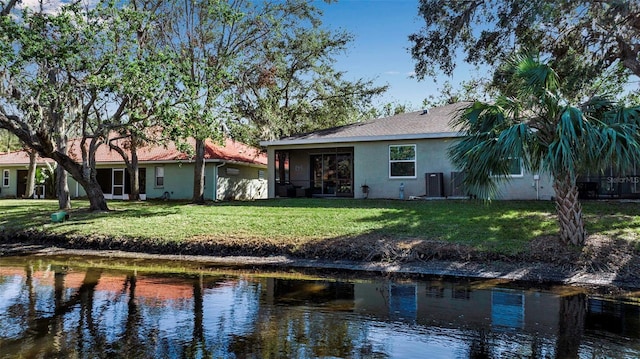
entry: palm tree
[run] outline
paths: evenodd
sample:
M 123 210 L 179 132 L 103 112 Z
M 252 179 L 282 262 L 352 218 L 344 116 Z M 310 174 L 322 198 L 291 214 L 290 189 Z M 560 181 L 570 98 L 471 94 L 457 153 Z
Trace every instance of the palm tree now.
M 640 156 L 640 106 L 629 108 L 619 108 L 611 101 L 603 97 L 594 97 L 579 106 L 573 106 L 562 95 L 562 85 L 552 67 L 535 56 L 518 55 L 508 62 L 503 78 L 507 80 L 506 91 L 513 96 L 500 95 L 494 103 L 475 102 L 460 112 L 453 122 L 466 135 L 448 149 L 453 164 L 465 172 L 464 183 L 471 192 L 483 198 L 489 198 L 496 194 L 498 182 L 509 179 L 510 159 L 521 159 L 523 167 L 532 173 L 546 172 L 552 175 L 561 239 L 567 244 L 584 245 L 586 234 L 576 180 L 577 176 L 587 170 L 600 170 L 613 164 L 620 169 L 628 169 Z

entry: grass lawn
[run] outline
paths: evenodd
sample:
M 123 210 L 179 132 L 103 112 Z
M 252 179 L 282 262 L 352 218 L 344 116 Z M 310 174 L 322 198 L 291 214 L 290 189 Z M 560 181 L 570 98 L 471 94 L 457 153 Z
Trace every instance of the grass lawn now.
M 9 232 L 34 229 L 57 234 L 85 236 L 103 236 L 122 239 L 148 240 L 159 244 L 213 241 L 217 243 L 250 241 L 297 249 L 313 243 L 348 243 L 355 246 L 363 238 L 385 238 L 395 240 L 436 240 L 468 246 L 477 250 L 508 254 L 522 253 L 535 238 L 558 235 L 554 203 L 547 201 L 496 201 L 488 204 L 477 201 L 413 201 L 334 199 L 284 199 L 249 202 L 227 202 L 204 205 L 193 205 L 182 202 L 143 202 L 109 201 L 110 212 L 92 213 L 87 211 L 88 201 L 74 200 L 70 220 L 62 223 L 51 223 L 50 216 L 57 208 L 57 202 L 50 200 L 6 200 L 0 200 L 0 230 Z M 638 246 L 640 239 L 640 203 L 597 201 L 583 202 L 588 233 L 633 241 Z

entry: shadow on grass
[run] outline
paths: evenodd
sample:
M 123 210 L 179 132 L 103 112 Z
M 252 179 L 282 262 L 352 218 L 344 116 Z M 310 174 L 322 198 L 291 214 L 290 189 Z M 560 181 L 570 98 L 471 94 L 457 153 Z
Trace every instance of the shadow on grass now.
M 36 227 L 41 227 L 52 220 L 50 215 L 57 210 L 57 202 L 39 200 L 22 199 L 18 200 L 0 200 L 0 227 L 4 227 L 3 231 L 10 229 L 18 229 L 31 226 Z
M 79 227 L 102 217 L 116 218 L 116 222 L 134 217 L 146 218 L 161 217 L 181 213 L 188 202 L 110 202 L 113 211 L 94 213 L 82 208 L 71 212 L 72 221 L 54 225 L 57 229 L 55 233 L 46 229 L 51 211 L 33 205 L 20 209 L 20 204 L 0 207 L 5 223 L 28 223 L 14 240 L 32 241 L 73 248 L 110 249 L 166 254 L 219 255 L 252 255 L 257 256 L 284 255 L 309 259 L 398 262 L 441 260 L 489 262 L 502 261 L 510 263 L 529 262 L 547 263 L 573 270 L 579 267 L 592 272 L 613 270 L 621 281 L 639 271 L 638 249 L 629 244 L 629 237 L 640 233 L 639 209 L 636 203 L 604 202 L 590 202 L 584 205 L 588 231 L 593 234 L 589 239 L 604 238 L 598 245 L 589 244 L 583 249 L 569 247 L 558 241 L 553 202 L 517 201 L 485 203 L 478 201 L 421 201 L 326 199 L 279 199 L 262 201 L 210 203 L 196 208 L 206 212 L 208 206 L 227 208 L 248 207 L 258 213 L 251 220 L 260 220 L 261 208 L 274 208 L 290 216 L 290 221 L 278 225 L 298 226 L 309 220 L 308 215 L 317 215 L 312 209 L 330 209 L 334 215 L 327 217 L 327 232 L 341 221 L 340 209 L 383 209 L 356 219 L 352 224 L 361 228 L 371 228 L 351 235 L 337 235 L 329 238 L 313 239 L 303 238 L 299 241 L 281 240 L 257 232 L 253 238 L 222 238 L 215 233 L 179 242 L 163 239 L 117 238 L 80 234 Z M 611 269 L 612 262 L 619 266 Z M 300 211 L 303 207 L 312 211 Z

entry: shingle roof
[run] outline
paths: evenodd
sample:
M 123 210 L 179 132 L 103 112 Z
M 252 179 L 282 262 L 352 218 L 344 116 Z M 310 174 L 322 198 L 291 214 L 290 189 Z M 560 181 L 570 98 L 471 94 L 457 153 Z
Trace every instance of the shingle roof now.
M 251 164 L 264 165 L 268 164 L 266 155 L 255 148 L 230 139 L 226 139 L 223 145 L 219 145 L 209 140 L 206 141 L 205 152 L 205 160 L 215 160 L 237 162 Z M 166 145 L 152 145 L 144 146 L 138 149 L 138 158 L 140 163 L 149 162 L 163 162 L 188 161 L 192 159 L 189 155 L 178 150 L 175 143 L 171 142 Z M 96 163 L 119 163 L 123 162 L 122 158 L 117 152 L 112 150 L 106 145 L 101 145 L 96 152 Z M 0 165 L 5 164 L 20 165 L 29 163 L 29 158 L 25 150 L 4 154 L 0 154 Z M 70 156 L 78 161 L 81 157 L 80 140 L 71 140 L 68 146 Z M 39 158 L 37 162 L 53 161 L 49 159 L 43 160 Z M 196 140 L 190 139 L 189 144 L 193 146 Z
M 468 103 L 457 103 L 449 105 L 433 108 L 426 111 L 421 111 L 399 114 L 394 116 L 317 131 L 309 133 L 291 136 L 274 141 L 263 141 L 261 145 L 275 145 L 311 143 L 346 142 L 371 141 L 391 139 L 406 139 L 447 137 L 458 136 L 459 132 L 450 125 L 451 120 L 455 117 L 457 112 L 468 105 Z

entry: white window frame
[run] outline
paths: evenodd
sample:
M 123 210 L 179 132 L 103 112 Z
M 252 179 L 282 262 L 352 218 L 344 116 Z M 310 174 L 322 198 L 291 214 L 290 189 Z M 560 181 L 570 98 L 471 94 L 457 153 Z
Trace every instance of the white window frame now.
M 520 172 L 518 173 L 508 173 L 503 175 L 501 174 L 495 174 L 491 173 L 491 176 L 496 177 L 520 178 L 524 177 L 524 171 L 522 163 L 522 158 L 520 157 L 509 157 L 508 156 L 507 161 L 518 159 L 519 161 Z
M 154 171 L 154 187 L 157 188 L 164 188 L 164 183 L 165 175 L 164 166 L 155 166 Z M 158 179 L 162 177 L 162 183 L 158 185 Z
M 6 187 L 5 188 L 10 186 L 10 172 L 8 169 L 4 169 L 3 171 L 2 180 L 2 187 Z
M 518 160 L 519 164 L 520 172 L 516 174 L 517 173 L 509 173 L 508 177 L 519 178 L 524 177 L 524 172 L 522 162 L 522 158 L 520 157 L 509 157 L 508 159 L 509 161 L 514 160 Z
M 388 158 L 389 162 L 388 171 L 390 179 L 413 179 L 417 178 L 417 144 L 398 144 L 396 145 L 389 145 L 388 152 Z M 391 160 L 391 151 L 392 147 L 413 147 L 414 157 L 412 160 Z M 395 163 L 411 163 L 411 161 L 414 165 L 414 174 L 411 176 L 392 176 L 392 164 Z

